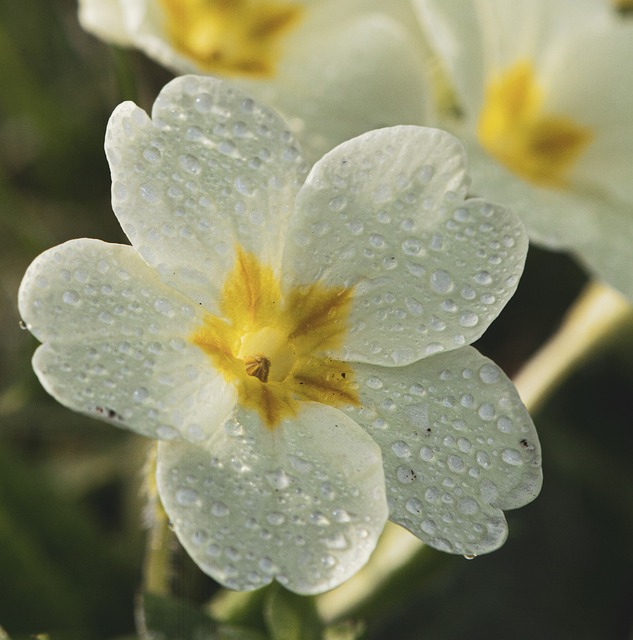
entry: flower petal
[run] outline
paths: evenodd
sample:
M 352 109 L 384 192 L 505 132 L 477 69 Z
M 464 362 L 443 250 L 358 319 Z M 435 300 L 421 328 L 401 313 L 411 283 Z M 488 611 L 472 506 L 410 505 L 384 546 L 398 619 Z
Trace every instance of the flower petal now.
M 540 447 L 534 426 L 513 385 L 496 365 L 472 348 L 466 347 L 453 352 L 434 356 L 402 369 L 355 365 L 355 374 L 360 386 L 361 408 L 344 410 L 363 426 L 382 448 L 391 520 L 407 528 L 426 543 L 441 550 L 468 555 L 475 555 L 494 550 L 505 541 L 507 526 L 501 510 L 519 507 L 535 498 L 542 486 Z
M 548 64 L 560 54 L 562 45 L 572 34 L 598 30 L 609 24 L 611 10 L 607 3 L 600 0 L 515 0 L 511 3 L 503 0 L 413 0 L 422 27 L 455 85 L 467 118 L 472 119 L 478 117 L 488 74 L 497 72 L 522 59 L 532 60 L 539 68 Z
M 325 591 L 343 582 L 366 562 L 385 523 L 387 514 L 380 450 L 361 428 L 339 411 L 324 405 L 305 403 L 296 418 L 286 421 L 272 431 L 263 426 L 253 412 L 241 411 L 214 435 L 206 447 L 195 447 L 182 443 L 163 443 L 159 446 L 157 476 L 159 492 L 166 510 L 184 547 L 202 569 L 225 586 L 241 590 L 256 589 L 275 579 L 294 592 L 308 594 Z
M 371 132 L 337 147 L 316 164 L 297 198 L 297 213 L 291 221 L 282 270 L 289 284 L 309 284 L 317 280 L 326 285 L 354 287 L 353 305 L 343 358 L 388 366 L 408 364 L 434 352 L 460 347 L 477 339 L 495 318 L 516 289 L 527 249 L 527 238 L 521 222 L 506 208 L 478 199 L 463 200 L 466 191 L 465 158 L 461 144 L 449 134 L 435 129 L 401 126 Z
M 307 21 L 288 45 L 277 76 L 266 81 L 240 81 L 240 86 L 282 112 L 301 141 L 308 157 L 315 161 L 338 144 L 367 131 L 394 124 L 423 124 L 430 94 L 426 80 L 424 53 L 401 23 L 384 14 L 370 13 L 363 6 L 359 15 L 343 15 L 340 20 L 331 16 L 334 4 L 345 14 L 350 14 L 347 3 L 323 3 L 322 12 L 327 8 L 327 24 L 313 25 L 314 20 Z M 310 7 L 311 14 L 319 7 Z
M 26 325 L 38 339 L 47 342 L 36 351 L 33 366 L 42 384 L 51 395 L 70 408 L 152 437 L 163 438 L 183 437 L 196 442 L 203 440 L 222 422 L 235 403 L 235 394 L 212 368 L 202 351 L 186 341 L 187 336 L 201 321 L 201 315 L 188 300 L 162 283 L 155 272 L 140 259 L 132 247 L 105 243 L 97 240 L 79 239 L 55 247 L 40 255 L 27 270 L 19 291 L 19 308 Z
M 277 266 L 295 196 L 305 174 L 304 162 L 293 139 L 278 116 L 228 85 L 209 77 L 184 76 L 173 80 L 160 93 L 152 112 L 153 121 L 133 103 L 123 103 L 114 111 L 107 128 L 106 150 L 113 177 L 113 208 L 124 230 L 145 261 L 158 270 L 163 280 L 214 312 L 225 275 L 232 265 L 236 245 L 259 256 L 264 263 Z
M 123 0 L 123 7 L 120 0 L 79 0 L 78 18 L 81 25 L 85 30 L 107 41 L 120 46 L 130 46 L 134 44 L 126 29 L 123 11 L 128 0 Z
M 591 186 L 595 191 L 610 194 L 629 202 L 633 202 L 633 181 L 631 177 L 631 150 L 633 146 L 633 125 L 631 121 L 633 106 L 633 24 L 614 22 L 612 28 L 596 33 L 580 33 L 559 55 L 556 66 L 551 75 L 551 87 L 547 94 L 547 108 L 551 113 L 573 114 L 574 119 L 589 128 L 595 134 L 591 143 L 575 163 L 570 178 L 581 190 Z

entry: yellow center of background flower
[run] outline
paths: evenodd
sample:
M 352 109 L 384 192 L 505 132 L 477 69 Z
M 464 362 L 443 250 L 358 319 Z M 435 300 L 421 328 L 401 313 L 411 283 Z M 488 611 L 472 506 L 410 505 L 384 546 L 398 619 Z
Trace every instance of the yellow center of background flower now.
M 330 358 L 325 354 L 340 347 L 347 332 L 353 292 L 350 288 L 324 286 L 318 283 L 293 288 L 283 297 L 280 284 L 270 267 L 261 264 L 254 254 L 245 252 L 238 246 L 235 265 L 224 283 L 220 303 L 222 318 L 208 314 L 203 323 L 189 339 L 209 355 L 213 363 L 228 381 L 236 385 L 240 405 L 258 411 L 263 423 L 272 430 L 284 419 L 297 415 L 300 401 L 314 401 L 333 406 L 358 405 L 359 401 L 352 370 L 346 363 Z
M 265 77 L 273 75 L 279 55 L 279 40 L 299 21 L 301 10 L 297 5 L 266 0 L 159 0 L 164 12 L 166 29 L 176 49 L 195 62 L 203 71 L 228 75 L 239 75 Z
M 593 135 L 589 129 L 563 116 L 542 113 L 543 93 L 536 80 L 532 65 L 526 61 L 520 61 L 489 82 L 486 92 L 484 104 L 479 119 L 477 132 L 481 145 L 498 160 L 519 176 L 537 184 L 550 187 L 566 187 L 566 173 L 591 141 Z

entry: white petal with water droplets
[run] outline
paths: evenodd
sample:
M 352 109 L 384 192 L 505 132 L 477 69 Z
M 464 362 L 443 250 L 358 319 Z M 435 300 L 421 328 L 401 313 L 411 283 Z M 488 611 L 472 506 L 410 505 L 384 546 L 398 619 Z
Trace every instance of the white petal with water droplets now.
M 353 305 L 343 358 L 390 366 L 408 364 L 437 351 L 455 349 L 476 340 L 498 314 L 517 287 L 527 251 L 527 238 L 522 224 L 508 209 L 481 199 L 464 199 L 468 180 L 465 173 L 465 157 L 461 144 L 451 135 L 435 129 L 401 126 L 367 133 L 336 148 L 315 165 L 297 199 L 297 211 L 291 222 L 282 270 L 289 284 L 306 284 L 319 280 L 323 283 L 354 288 Z
M 534 426 L 513 385 L 496 365 L 469 346 L 450 353 L 436 355 L 404 368 L 378 368 L 362 365 L 355 365 L 356 380 L 360 386 L 361 408 L 346 410 L 380 445 L 382 450 L 391 520 L 404 526 L 431 546 L 448 552 L 473 555 L 492 551 L 503 543 L 508 532 L 502 510 L 520 507 L 537 497 L 542 481 L 540 448 Z
M 176 443 L 160 443 L 158 456 L 157 477 L 161 499 L 183 545 L 194 560 L 204 571 L 229 588 L 247 590 L 263 586 L 275 579 L 292 591 L 304 594 L 318 593 L 333 588 L 348 578 L 366 562 L 386 521 L 387 510 L 380 450 L 361 428 L 345 415 L 330 407 L 305 402 L 297 416 L 271 431 L 264 426 L 253 412 L 241 411 L 213 436 L 205 447 Z
M 202 351 L 187 341 L 188 334 L 201 324 L 201 311 L 189 300 L 164 284 L 153 270 L 142 261 L 132 247 L 79 238 L 55 247 L 40 255 L 27 270 L 19 291 L 19 309 L 25 323 L 36 337 L 45 342 L 35 353 L 33 366 L 44 387 L 65 406 L 151 437 L 172 439 L 181 436 L 193 442 L 204 440 L 223 421 L 235 402 L 235 394 L 212 368 Z
M 154 105 L 151 119 L 131 102 L 123 103 L 113 113 L 106 133 L 106 150 L 112 173 L 113 208 L 124 230 L 143 258 L 158 270 L 163 280 L 213 311 L 227 270 L 231 268 L 236 244 L 257 254 L 263 262 L 276 267 L 285 237 L 285 230 L 297 191 L 305 175 L 304 162 L 295 142 L 278 116 L 229 85 L 209 77 L 186 76 L 175 79 L 163 88 Z

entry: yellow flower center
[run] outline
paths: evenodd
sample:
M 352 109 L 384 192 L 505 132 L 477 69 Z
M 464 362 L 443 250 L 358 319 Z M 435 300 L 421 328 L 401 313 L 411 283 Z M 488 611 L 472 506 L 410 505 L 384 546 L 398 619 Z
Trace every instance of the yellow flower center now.
M 164 12 L 168 34 L 177 50 L 192 60 L 204 71 L 221 74 L 265 77 L 273 75 L 279 55 L 279 41 L 299 20 L 301 10 L 297 5 L 271 0 L 159 0 Z
M 283 297 L 280 284 L 270 267 L 261 264 L 254 254 L 245 252 L 238 246 L 235 265 L 223 285 L 220 303 L 221 318 L 208 313 L 203 324 L 189 337 L 191 341 L 209 355 L 213 363 L 228 381 L 237 386 L 239 404 L 258 412 L 264 424 L 272 430 L 284 419 L 296 415 L 301 401 L 314 401 L 333 406 L 358 405 L 359 401 L 352 370 L 348 364 L 329 357 L 325 354 L 340 347 L 347 331 L 353 291 L 343 287 L 326 287 L 318 283 L 293 288 Z
M 591 130 L 564 116 L 542 113 L 543 93 L 536 81 L 532 65 L 526 61 L 519 61 L 489 83 L 479 120 L 477 133 L 481 144 L 485 149 L 516 174 L 536 184 L 552 187 L 566 187 L 566 175 L 573 164 L 591 141 L 593 135 Z

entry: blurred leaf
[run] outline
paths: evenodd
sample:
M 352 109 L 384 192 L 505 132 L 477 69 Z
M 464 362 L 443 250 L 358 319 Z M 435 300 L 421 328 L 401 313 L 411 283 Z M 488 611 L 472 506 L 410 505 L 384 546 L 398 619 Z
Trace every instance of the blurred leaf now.
M 47 475 L 37 466 L 24 461 L 17 452 L 8 450 L 0 444 L 0 574 L 5 585 L 10 584 L 10 589 L 4 589 L 0 601 L 0 618 L 13 634 L 32 633 L 45 629 L 57 639 L 56 629 L 64 632 L 63 638 L 83 640 L 131 629 L 132 589 L 121 588 L 121 583 L 129 583 L 131 578 L 117 554 L 99 537 L 103 535 L 80 508 L 55 491 Z M 95 628 L 100 635 L 92 635 Z
M 268 594 L 264 609 L 265 618 L 272 640 L 320 640 L 323 636 L 323 628 L 316 609 L 315 602 L 312 597 L 300 596 L 290 592 L 277 585 Z
M 143 603 L 141 631 L 144 640 L 267 640 L 266 636 L 256 631 L 242 627 L 217 623 L 200 610 L 188 602 L 154 594 L 148 593 L 143 596 Z

